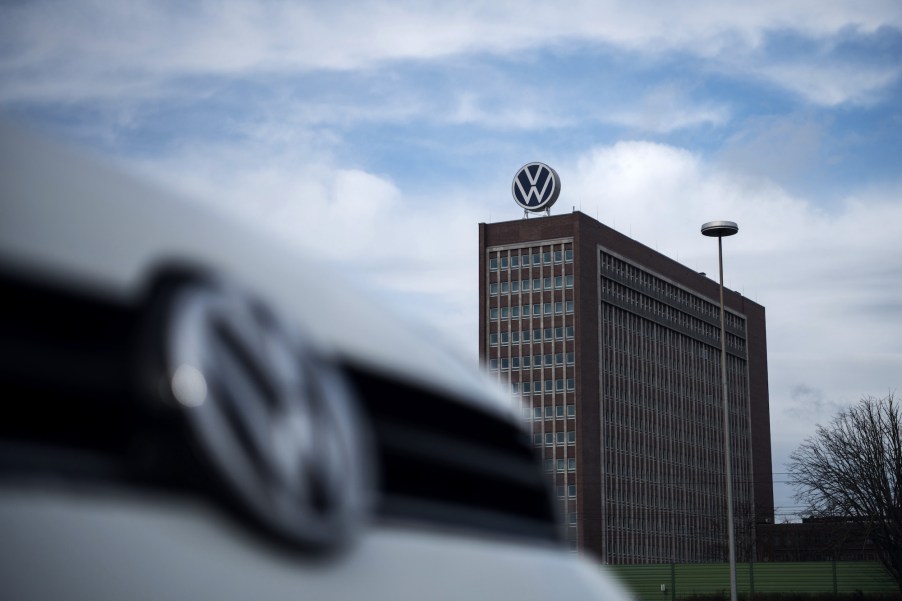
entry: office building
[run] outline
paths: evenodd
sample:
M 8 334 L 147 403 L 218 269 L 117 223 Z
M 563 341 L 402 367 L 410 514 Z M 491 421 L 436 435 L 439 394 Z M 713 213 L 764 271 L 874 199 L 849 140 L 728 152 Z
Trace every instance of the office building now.
M 726 561 L 727 549 L 720 358 L 719 283 L 576 211 L 570 214 L 479 225 L 480 358 L 503 388 L 519 400 L 526 425 L 555 489 L 571 546 L 587 551 L 606 563 L 642 563 Z M 733 487 L 738 559 L 754 557 L 754 524 L 773 522 L 773 506 L 764 307 L 728 289 L 725 293 Z

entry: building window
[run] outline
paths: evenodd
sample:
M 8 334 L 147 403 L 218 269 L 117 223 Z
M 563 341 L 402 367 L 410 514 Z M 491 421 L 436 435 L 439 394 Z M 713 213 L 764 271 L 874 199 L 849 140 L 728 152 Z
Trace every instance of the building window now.
M 554 437 L 553 433 L 546 433 L 545 436 L 545 445 L 548 446 L 552 446 L 554 443 Z
M 533 338 L 535 342 L 540 342 L 542 339 L 542 330 L 540 329 L 537 329 L 533 330 Z
M 498 343 L 498 334 L 496 333 L 491 333 L 490 336 L 490 344 L 493 345 L 497 345 Z
M 497 258 L 491 258 L 489 262 L 489 266 L 490 270 L 494 271 L 498 269 L 498 262 Z
M 530 281 L 528 280 L 523 280 L 520 282 L 523 293 L 524 292 L 528 292 L 530 289 Z
M 573 365 L 575 361 L 575 356 L 574 352 L 570 351 L 572 352 L 567 352 L 566 357 L 566 361 L 568 365 Z
M 566 312 L 571 314 L 574 310 L 574 301 L 570 300 L 566 301 Z
M 572 262 L 573 260 L 573 250 L 565 250 L 565 261 L 568 262 Z
M 563 365 L 563 353 L 556 353 L 555 356 L 555 365 Z
M 574 378 L 568 378 L 567 381 L 567 390 L 572 392 L 575 388 Z
M 552 287 L 552 281 L 551 277 L 544 277 L 543 280 L 543 289 L 546 290 L 550 290 Z
M 532 287 L 533 291 L 537 291 L 541 290 L 541 280 L 538 278 L 532 280 Z
M 572 484 L 571 484 L 567 486 L 568 492 L 568 497 L 572 498 L 576 497 L 576 485 Z
M 555 407 L 555 417 L 558 418 L 563 418 L 564 416 L 564 406 L 560 405 Z
M 535 355 L 533 358 L 533 366 L 537 368 L 541 367 L 542 365 L 542 356 L 540 355 Z
M 508 259 L 506 256 L 502 257 L 500 261 L 500 265 L 502 269 L 507 269 L 508 267 Z
M 546 459 L 545 462 L 545 471 L 549 472 L 553 471 L 553 459 Z
M 509 369 L 509 359 L 507 358 L 502 358 L 501 361 L 501 368 L 507 370 L 505 369 Z
M 520 312 L 520 306 L 516 305 L 515 305 L 511 307 L 511 317 L 515 319 L 519 318 Z
M 546 406 L 544 412 L 545 410 L 545 417 L 546 419 L 554 417 L 553 416 L 553 409 L 555 409 L 551 406 Z
M 511 292 L 516 293 L 518 293 L 520 288 L 520 282 L 517 280 L 515 280 L 510 282 L 510 286 Z
M 542 434 L 540 433 L 535 433 L 533 436 L 533 441 L 535 446 L 541 446 L 542 440 Z
M 541 411 L 542 411 L 541 407 L 534 407 L 533 410 L 533 417 L 536 419 L 541 419 L 542 414 Z
M 540 265 L 541 263 L 541 256 L 537 253 L 532 255 L 532 264 L 535 265 Z
M 530 393 L 531 391 L 531 386 L 530 382 L 523 382 L 522 385 L 522 392 L 525 393 Z
M 564 497 L 564 487 L 563 485 L 560 485 L 556 486 L 556 493 L 557 497 L 562 498 Z
M 554 279 L 554 286 L 557 290 L 563 287 L 563 276 L 556 276 Z
M 554 254 L 554 262 L 557 263 L 561 263 L 562 261 L 562 257 L 563 255 L 561 251 L 555 251 Z
M 568 515 L 568 523 L 571 525 L 576 525 L 577 523 L 577 513 L 575 512 L 570 512 Z
M 552 304 L 550 303 L 544 303 L 543 305 L 543 309 L 544 315 L 551 315 L 552 313 Z M 539 305 L 537 305 L 533 307 L 535 308 Z M 534 310 L 534 315 L 536 315 L 536 313 Z
M 498 284 L 496 283 L 490 283 L 490 295 L 497 295 L 498 293 Z
M 570 417 L 575 417 L 575 406 L 574 404 L 570 404 L 568 405 L 567 406 L 567 416 Z
M 507 307 L 502 307 L 501 310 L 501 318 L 504 319 L 508 319 L 509 317 L 509 308 Z
M 563 338 L 563 328 L 561 327 L 557 327 L 554 331 L 554 339 L 559 340 Z
M 524 268 L 529 266 L 529 255 L 525 254 L 521 256 L 521 264 Z
M 568 338 L 572 338 L 574 337 L 574 333 L 575 331 L 574 326 L 568 326 L 566 329 L 566 337 Z
M 561 472 L 564 471 L 564 459 L 557 459 L 556 462 L 556 467 L 557 471 Z
M 490 319 L 493 320 L 497 320 L 498 318 L 498 308 L 491 308 L 490 311 Z
M 568 444 L 575 444 L 576 439 L 576 435 L 575 431 L 571 431 L 567 433 L 567 438 Z
M 514 394 L 519 394 L 520 390 L 520 386 L 519 382 L 512 382 L 511 385 L 511 389 Z
M 563 303 L 561 302 L 555 302 L 554 305 L 554 314 L 558 314 L 562 313 L 563 309 Z
M 576 459 L 574 458 L 569 458 L 567 461 L 567 467 L 568 471 L 575 471 L 576 469 Z
M 544 356 L 544 365 L 547 367 L 553 366 L 553 355 L 549 353 Z
M 552 392 L 552 388 L 553 384 L 552 380 L 545 380 L 544 383 L 544 391 L 547 392 Z
M 520 366 L 520 358 L 518 357 L 512 357 L 511 360 L 511 367 L 514 369 L 518 369 Z
M 522 332 L 522 339 L 524 343 L 526 343 L 530 342 L 530 334 L 531 334 L 529 330 L 527 330 Z
M 544 339 L 549 341 L 552 340 L 552 328 L 545 328 L 544 331 L 543 336 L 544 334 Z
M 541 314 L 541 305 L 539 304 L 534 304 L 532 313 L 533 317 L 539 317 Z
M 562 392 L 564 389 L 564 381 L 560 379 L 556 379 L 555 382 L 555 388 L 556 392 Z
M 510 333 L 512 343 L 516 344 L 520 342 L 520 332 L 518 331 L 514 331 Z
M 544 252 L 542 256 L 544 265 L 545 264 L 550 264 L 551 262 L 551 256 L 552 258 L 551 252 Z
M 527 355 L 522 357 L 522 363 L 523 367 L 527 368 L 530 367 L 531 359 L 531 357 Z
M 572 288 L 574 284 L 574 277 L 571 273 L 570 275 L 566 275 L 566 287 L 568 288 Z
M 492 358 L 494 359 L 490 359 L 489 365 L 491 370 L 497 370 L 498 368 L 498 359 Z
M 564 444 L 564 438 L 565 434 L 562 432 L 557 432 L 556 434 L 557 444 L 561 445 Z M 547 443 L 547 434 L 546 436 L 546 445 Z
M 509 282 L 505 281 L 506 282 L 501 282 L 500 289 L 501 293 L 505 294 L 509 293 Z
M 512 255 L 510 259 L 510 264 L 512 268 L 516 268 L 519 267 L 519 255 Z
M 500 335 L 502 344 L 508 344 L 509 342 L 509 333 L 507 332 L 502 332 Z

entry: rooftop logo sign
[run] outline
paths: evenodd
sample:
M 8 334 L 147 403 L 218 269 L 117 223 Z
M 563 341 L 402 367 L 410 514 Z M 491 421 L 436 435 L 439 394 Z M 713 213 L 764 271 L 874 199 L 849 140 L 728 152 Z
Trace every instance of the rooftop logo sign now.
M 515 175 L 512 186 L 512 192 L 515 202 L 526 211 L 537 212 L 550 209 L 559 196 L 561 187 L 559 176 L 552 168 L 541 162 L 533 162 L 522 167 Z

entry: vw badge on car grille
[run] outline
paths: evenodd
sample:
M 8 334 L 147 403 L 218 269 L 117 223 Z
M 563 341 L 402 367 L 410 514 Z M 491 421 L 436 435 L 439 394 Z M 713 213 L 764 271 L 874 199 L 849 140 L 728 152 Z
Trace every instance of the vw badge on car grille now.
M 306 347 L 274 314 L 246 295 L 226 287 L 201 284 L 183 286 L 171 297 L 165 329 L 164 362 L 173 401 L 182 408 L 205 456 L 254 518 L 281 537 L 308 548 L 331 547 L 348 540 L 367 513 L 371 488 L 367 440 L 351 395 L 337 368 Z

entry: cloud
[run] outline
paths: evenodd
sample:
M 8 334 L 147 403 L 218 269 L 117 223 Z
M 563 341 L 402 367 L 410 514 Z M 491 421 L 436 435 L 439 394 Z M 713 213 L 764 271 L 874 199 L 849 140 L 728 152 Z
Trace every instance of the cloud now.
M 789 395 L 792 401 L 783 410 L 784 415 L 797 419 L 802 418 L 808 421 L 815 420 L 827 420 L 846 405 L 841 403 L 827 400 L 823 390 L 803 384 L 798 384 L 790 388 Z
M 62 101 L 105 98 L 149 98 L 175 93 L 191 78 L 244 76 L 250 73 L 303 73 L 320 70 L 347 71 L 372 69 L 389 63 L 441 61 L 454 57 L 487 55 L 515 57 L 533 49 L 565 49 L 581 44 L 620 49 L 648 57 L 675 51 L 730 65 L 754 56 L 765 43 L 769 32 L 787 29 L 821 40 L 852 29 L 865 36 L 883 27 L 902 28 L 902 16 L 893 0 L 854 3 L 834 2 L 759 2 L 740 6 L 712 1 L 664 4 L 645 2 L 572 2 L 566 10 L 540 2 L 465 2 L 439 6 L 410 2 L 343 4 L 260 2 L 245 0 L 197 3 L 187 7 L 149 0 L 114 4 L 96 1 L 68 2 L 46 0 L 20 4 L 8 4 L 0 8 L 0 77 L 4 82 L 0 99 L 7 102 L 27 100 Z M 817 102 L 833 105 L 848 101 L 861 101 L 897 77 L 892 71 L 865 68 L 867 63 L 809 69 L 806 64 L 784 64 L 772 58 L 757 70 L 763 77 Z
M 615 110 L 607 114 L 604 119 L 612 123 L 627 127 L 633 130 L 664 134 L 681 129 L 699 126 L 721 126 L 730 119 L 730 110 L 724 106 L 711 103 L 698 104 L 690 101 L 685 91 L 674 85 L 664 85 L 651 90 L 646 96 L 636 102 L 629 109 Z
M 747 119 L 731 134 L 717 154 L 716 160 L 729 170 L 761 178 L 768 178 L 781 183 L 798 181 L 815 170 L 817 166 L 826 162 L 823 141 L 826 136 L 826 126 L 810 117 L 790 114 L 777 116 L 752 117 Z
M 902 69 L 895 67 L 886 67 L 857 64 L 814 64 L 810 61 L 790 63 L 775 63 L 752 70 L 753 73 L 773 83 L 802 97 L 813 104 L 831 107 L 847 104 L 872 104 L 879 99 L 881 91 L 898 80 Z

